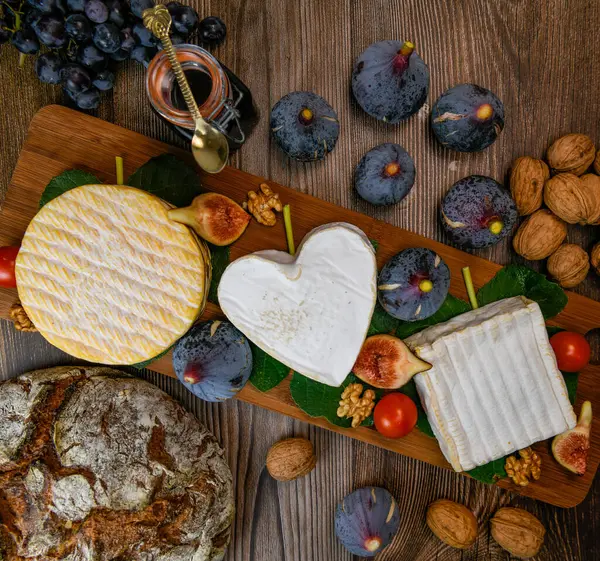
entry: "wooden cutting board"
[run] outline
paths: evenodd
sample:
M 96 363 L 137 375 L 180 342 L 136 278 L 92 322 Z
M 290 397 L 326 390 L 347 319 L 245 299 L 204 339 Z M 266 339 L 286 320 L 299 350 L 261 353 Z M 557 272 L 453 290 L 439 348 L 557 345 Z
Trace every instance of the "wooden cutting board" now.
M 121 156 L 125 159 L 125 178 L 151 157 L 167 152 L 173 153 L 191 162 L 190 155 L 178 149 L 100 120 L 59 106 L 48 106 L 40 111 L 33 119 L 0 214 L 0 245 L 19 244 L 29 222 L 37 211 L 40 196 L 47 183 L 55 176 L 66 170 L 75 168 L 89 171 L 108 184 L 116 182 L 114 157 Z M 377 257 L 380 268 L 393 254 L 407 247 L 424 246 L 433 249 L 443 257 L 452 272 L 451 293 L 459 297 L 467 298 L 461 274 L 461 267 L 470 266 L 476 288 L 483 285 L 500 269 L 499 265 L 355 212 L 334 205 L 274 183 L 269 182 L 283 202 L 291 204 L 296 244 L 312 228 L 329 222 L 344 221 L 360 227 L 369 237 L 379 242 Z M 450 470 L 435 440 L 415 430 L 405 438 L 397 440 L 384 438 L 371 428 L 344 429 L 332 425 L 322 418 L 310 418 L 296 407 L 290 395 L 289 378 L 271 391 L 262 394 L 249 383 L 238 395 L 239 399 Z M 572 507 L 582 501 L 588 492 L 600 461 L 600 425 L 593 432 L 588 471 L 583 477 L 571 475 L 552 459 L 548 441 L 535 446 L 543 461 L 542 480 L 523 488 L 517 487 L 507 480 L 499 481 L 500 486 L 533 498 L 564 507 Z M 552 322 L 564 328 L 585 333 L 600 326 L 600 303 L 570 292 L 567 308 Z M 253 221 L 244 235 L 231 249 L 231 259 L 262 249 L 286 249 L 283 221 L 279 220 L 274 228 L 266 228 Z M 217 176 L 201 174 L 201 180 L 206 190 L 220 192 L 239 202 L 245 200 L 247 191 L 255 188 L 265 180 L 233 168 L 227 168 Z M 579 378 L 577 412 L 582 400 L 591 400 L 597 416 L 600 412 L 600 366 L 589 366 Z M 0 317 L 8 318 L 8 310 L 16 299 L 16 290 L 0 289 Z M 173 377 L 171 358 L 169 354 L 152 364 L 151 369 Z M 203 318 L 219 317 L 220 311 L 217 306 L 209 304 Z

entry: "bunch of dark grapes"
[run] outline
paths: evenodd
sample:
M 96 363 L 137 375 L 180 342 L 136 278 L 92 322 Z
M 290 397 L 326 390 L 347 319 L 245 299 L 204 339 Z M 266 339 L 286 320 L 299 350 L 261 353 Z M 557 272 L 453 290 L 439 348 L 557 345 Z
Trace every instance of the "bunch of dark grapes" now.
M 88 110 L 97 108 L 100 102 L 100 92 L 111 90 L 115 82 L 115 69 L 116 63 L 130 59 L 147 66 L 160 47 L 160 43 L 142 24 L 142 13 L 155 5 L 153 0 L 56 0 L 2 0 L 0 4 L 0 44 L 11 43 L 21 54 L 22 62 L 25 55 L 38 55 L 35 61 L 35 72 L 41 82 L 61 85 L 67 97 L 81 109 Z M 225 25 L 219 18 L 209 17 L 199 23 L 197 11 L 176 1 L 166 4 L 172 18 L 172 40 L 174 45 L 189 42 L 191 35 L 197 31 L 203 43 L 219 44 L 225 37 Z

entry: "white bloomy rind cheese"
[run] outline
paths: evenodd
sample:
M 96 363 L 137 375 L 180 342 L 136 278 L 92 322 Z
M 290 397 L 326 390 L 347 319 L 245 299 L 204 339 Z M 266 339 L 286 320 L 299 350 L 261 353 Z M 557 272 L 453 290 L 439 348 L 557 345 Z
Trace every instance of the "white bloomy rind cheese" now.
M 131 364 L 151 359 L 169 347 L 189 329 L 198 315 L 204 301 L 206 269 L 205 255 L 197 240 L 188 228 L 167 219 L 168 204 L 147 192 L 130 187 L 103 185 L 88 185 L 70 190 L 46 204 L 32 220 L 24 236 L 16 263 L 17 286 L 21 303 L 36 327 L 47 340 L 69 354 L 89 361 L 110 364 Z
M 335 223 L 316 228 L 305 237 L 295 257 L 280 251 L 265 251 L 242 257 L 228 266 L 221 279 L 218 291 L 219 305 L 229 320 L 261 349 L 295 371 L 317 381 L 333 386 L 339 386 L 350 372 L 359 353 L 369 327 L 376 300 L 376 284 L 377 270 L 374 250 L 369 240 L 361 230 L 349 224 Z
M 538 304 L 519 296 L 487 305 L 425 330 L 405 340 L 406 344 L 422 359 L 433 365 L 430 370 L 415 377 L 417 388 L 430 423 L 444 455 L 456 471 L 467 471 L 575 427 L 576 419 L 562 375 L 558 369 L 553 351 L 550 345 L 543 316 Z

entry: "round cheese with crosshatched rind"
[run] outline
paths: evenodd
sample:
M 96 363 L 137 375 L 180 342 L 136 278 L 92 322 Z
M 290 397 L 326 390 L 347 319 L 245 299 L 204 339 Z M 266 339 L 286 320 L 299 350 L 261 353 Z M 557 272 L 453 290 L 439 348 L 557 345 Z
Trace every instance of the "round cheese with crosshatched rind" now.
M 204 305 L 210 266 L 207 249 L 188 228 L 167 219 L 168 203 L 144 191 L 126 186 L 88 185 L 73 189 L 47 203 L 32 220 L 25 234 L 16 262 L 16 274 L 19 297 L 28 315 L 42 335 L 51 343 L 69 354 L 88 361 L 109 364 L 131 364 L 151 359 L 167 349 L 190 328 Z

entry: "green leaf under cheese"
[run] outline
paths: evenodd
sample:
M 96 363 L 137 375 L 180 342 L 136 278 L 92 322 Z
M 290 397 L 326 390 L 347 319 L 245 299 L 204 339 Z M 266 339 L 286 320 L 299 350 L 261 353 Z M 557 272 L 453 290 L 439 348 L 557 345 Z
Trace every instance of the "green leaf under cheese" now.
M 373 389 L 376 394 L 376 400 L 380 399 L 382 391 L 371 387 L 360 380 L 352 373 L 347 376 L 342 385 L 338 387 L 334 387 L 323 384 L 310 379 L 298 373 L 294 372 L 290 385 L 290 389 L 293 400 L 300 409 L 312 417 L 324 417 L 331 423 L 338 426 L 349 428 L 351 425 L 351 419 L 341 418 L 337 416 L 337 411 L 342 392 L 350 383 L 361 383 L 364 389 Z M 372 415 L 363 422 L 361 426 L 371 426 L 373 423 Z
M 499 271 L 487 284 L 480 288 L 477 294 L 477 300 L 481 306 L 503 299 L 516 296 L 524 296 L 538 303 L 546 320 L 557 315 L 563 310 L 568 301 L 567 295 L 558 284 L 548 281 L 545 276 L 525 266 L 509 265 Z
M 189 206 L 195 197 L 202 193 L 199 177 L 194 169 L 176 157 L 170 154 L 164 154 L 151 159 L 139 168 L 129 177 L 127 184 L 149 192 L 177 207 Z
M 66 171 L 55 177 L 47 185 L 42 193 L 39 203 L 39 208 L 41 208 L 46 204 L 55 198 L 72 189 L 83 185 L 98 184 L 102 183 L 97 177 L 90 173 L 76 169 Z
M 426 328 L 449 320 L 455 317 L 471 310 L 471 306 L 465 301 L 448 294 L 444 302 L 438 311 L 428 318 L 413 322 L 408 322 L 400 321 L 395 335 L 401 339 L 405 339 L 414 334 Z
M 281 381 L 287 377 L 290 372 L 290 368 L 280 362 L 255 345 L 251 343 L 253 359 L 253 366 L 249 381 L 260 391 L 265 392 L 277 386 Z
M 507 475 L 504 466 L 507 457 L 503 457 L 473 469 L 467 472 L 470 476 L 479 481 L 490 484 L 494 484 L 500 479 L 507 477 Z
M 230 258 L 230 251 L 229 246 L 216 246 L 209 243 L 208 245 L 211 255 L 212 274 L 211 283 L 208 296 L 208 301 L 214 304 L 218 305 L 218 286 L 223 273 L 229 264 Z
M 380 334 L 393 334 L 399 324 L 399 320 L 398 320 L 387 313 L 378 302 L 375 307 L 375 308 L 367 334 L 369 336 Z

